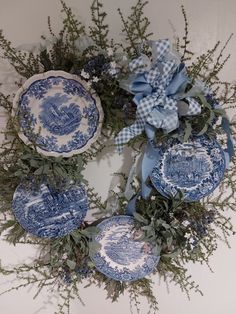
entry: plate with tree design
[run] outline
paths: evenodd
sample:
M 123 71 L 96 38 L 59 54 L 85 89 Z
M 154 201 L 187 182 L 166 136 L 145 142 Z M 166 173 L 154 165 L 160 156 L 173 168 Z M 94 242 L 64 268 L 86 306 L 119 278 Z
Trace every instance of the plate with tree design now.
M 16 94 L 13 104 L 13 115 L 16 116 L 20 127 L 19 135 L 25 144 L 34 144 L 38 152 L 47 156 L 57 156 L 69 157 L 86 151 L 97 139 L 100 134 L 103 120 L 103 112 L 99 98 L 92 89 L 90 89 L 86 83 L 77 76 L 61 71 L 50 71 L 33 76 L 26 81 Z

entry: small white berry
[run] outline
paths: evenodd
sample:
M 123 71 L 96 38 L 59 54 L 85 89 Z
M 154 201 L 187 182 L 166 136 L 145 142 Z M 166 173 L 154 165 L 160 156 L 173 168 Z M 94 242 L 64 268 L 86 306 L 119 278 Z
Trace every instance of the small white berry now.
M 82 77 L 86 79 L 89 79 L 90 76 L 88 72 L 87 74 L 86 70 L 85 72 L 84 69 L 82 69 L 81 74 Z
M 96 83 L 100 80 L 99 79 L 98 77 L 94 76 L 92 80 L 92 81 Z
M 112 48 L 110 46 L 108 49 L 107 47 L 107 52 L 108 56 L 113 56 L 114 52 Z
M 186 220 L 185 219 L 182 223 L 183 226 L 188 227 L 190 224 L 190 222 Z
M 115 61 L 111 61 L 113 62 L 110 62 L 110 67 L 114 69 L 115 69 L 117 65 Z
M 68 258 L 67 253 L 65 253 L 62 255 L 62 259 L 65 260 Z

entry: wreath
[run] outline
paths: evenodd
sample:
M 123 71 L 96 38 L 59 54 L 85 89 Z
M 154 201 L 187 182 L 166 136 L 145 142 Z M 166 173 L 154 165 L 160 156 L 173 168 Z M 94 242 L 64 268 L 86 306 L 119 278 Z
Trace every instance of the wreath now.
M 57 287 L 60 297 L 57 313 L 69 313 L 71 300 L 76 297 L 80 300 L 80 284 L 85 281 L 90 285 L 96 285 L 106 290 L 108 298 L 115 302 L 125 290 L 130 294 L 131 305 L 139 311 L 139 296 L 145 296 L 150 306 L 149 313 L 158 312 L 157 301 L 152 288 L 154 284 L 148 275 L 157 273 L 167 281 L 173 281 L 188 294 L 193 289 L 201 294 L 200 289 L 187 273 L 186 264 L 190 261 L 209 264 L 209 258 L 216 249 L 219 237 L 225 240 L 234 232 L 230 219 L 225 216 L 225 209 L 235 210 L 235 159 L 233 152 L 234 123 L 229 123 L 225 110 L 232 107 L 236 99 L 236 85 L 220 81 L 218 76 L 228 58 L 223 56 L 230 38 L 221 49 L 220 41 L 211 49 L 196 58 L 189 48 L 187 16 L 182 6 L 182 11 L 185 23 L 185 33 L 183 39 L 177 38 L 172 48 L 170 41 L 166 39 L 151 41 L 149 29 L 150 22 L 143 12 L 146 2 L 138 0 L 127 19 L 118 9 L 123 25 L 126 43 L 117 43 L 109 39 L 109 29 L 102 3 L 94 0 L 91 7 L 92 24 L 87 31 L 64 1 L 60 0 L 64 17 L 62 30 L 58 35 L 54 34 L 49 17 L 48 24 L 50 39 L 42 37 L 44 44 L 37 53 L 15 49 L 0 31 L 0 47 L 4 58 L 8 60 L 22 79 L 16 83 L 19 88 L 15 95 L 0 94 L 0 104 L 7 116 L 7 122 L 0 154 L 0 177 L 1 231 L 6 241 L 15 245 L 19 243 L 36 245 L 39 250 L 39 257 L 32 262 L 12 267 L 0 266 L 1 275 L 14 275 L 18 283 L 1 294 L 34 284 L 37 288 L 36 296 L 44 289 Z M 85 179 L 83 173 L 89 162 L 97 158 L 109 144 L 115 146 L 119 154 L 125 146 L 130 146 L 133 153 L 133 165 L 128 174 L 118 173 L 120 184 L 110 192 L 107 200 L 103 201 Z M 96 209 L 93 221 L 89 223 L 86 219 L 87 212 Z

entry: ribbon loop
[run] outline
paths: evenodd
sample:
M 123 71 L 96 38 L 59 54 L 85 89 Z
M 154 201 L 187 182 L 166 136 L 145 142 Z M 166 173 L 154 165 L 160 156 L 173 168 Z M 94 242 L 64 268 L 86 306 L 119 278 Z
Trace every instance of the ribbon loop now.
M 150 44 L 152 48 L 152 55 L 155 61 L 159 61 L 159 62 L 163 61 L 168 53 L 169 53 L 170 49 L 170 41 L 167 39 L 161 39 L 157 41 L 150 41 Z
M 129 67 L 130 71 L 136 74 L 141 73 L 142 73 L 149 70 L 151 66 L 151 63 L 149 59 L 146 55 L 142 54 L 139 57 L 133 60 L 129 63 Z

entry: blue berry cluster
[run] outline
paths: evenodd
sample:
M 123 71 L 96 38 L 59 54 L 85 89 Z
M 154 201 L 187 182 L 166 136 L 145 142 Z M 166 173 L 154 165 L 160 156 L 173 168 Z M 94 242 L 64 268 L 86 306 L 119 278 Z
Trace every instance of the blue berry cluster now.
M 214 221 L 215 215 L 215 211 L 211 210 L 205 213 L 204 213 L 202 217 L 196 221 L 192 223 L 193 228 L 196 232 L 197 234 L 200 238 L 205 236 L 207 233 L 207 229 L 209 224 L 210 224 Z
M 83 279 L 88 277 L 91 273 L 91 269 L 88 267 L 86 263 L 83 263 L 85 264 L 76 267 L 74 271 L 75 271 L 75 273 L 78 277 Z M 70 284 L 72 283 L 72 279 L 71 272 L 68 268 L 65 268 L 60 276 L 64 283 L 69 285 Z
M 105 56 L 101 54 L 98 55 L 92 58 L 85 64 L 83 68 L 86 73 L 87 73 L 92 77 L 97 76 L 95 77 L 100 77 L 102 73 L 108 71 L 109 67 L 110 67 L 109 62 Z

